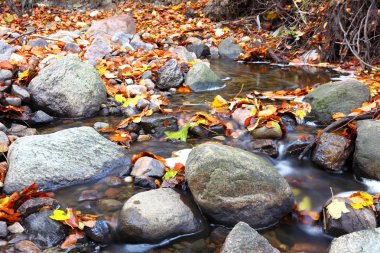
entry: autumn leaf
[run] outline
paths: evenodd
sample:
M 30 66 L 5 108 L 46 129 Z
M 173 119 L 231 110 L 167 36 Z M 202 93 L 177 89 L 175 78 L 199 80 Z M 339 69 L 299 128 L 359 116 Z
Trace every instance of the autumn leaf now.
M 4 16 L 4 20 L 8 23 L 9 23 L 13 22 L 14 18 L 13 15 L 12 15 L 8 13 L 7 12 Z
M 83 232 L 77 229 L 70 231 L 70 234 L 61 245 L 62 250 L 63 249 L 67 249 L 73 246 L 77 243 L 78 239 L 86 238 Z
M 298 210 L 303 211 L 311 211 L 311 201 L 310 197 L 306 196 L 299 202 L 298 206 Z
M 353 194 L 348 198 L 350 199 L 352 203 L 350 204 L 353 208 L 357 210 L 361 209 L 365 207 L 373 207 L 374 204 L 373 197 L 369 194 L 365 192 L 357 192 Z
M 214 98 L 214 99 L 211 105 L 211 109 L 215 109 L 226 106 L 228 103 L 229 102 L 225 100 L 222 96 L 218 95 Z
M 326 208 L 327 211 L 330 216 L 334 219 L 340 219 L 342 214 L 344 213 L 348 213 L 350 212 L 347 208 L 345 202 L 340 200 L 336 198 L 334 198 L 331 202 Z
M 174 178 L 177 174 L 178 172 L 175 170 L 171 170 L 167 171 L 163 177 L 164 180 L 168 181 L 172 178 Z
M 167 137 L 165 138 L 168 139 L 175 139 L 180 140 L 184 142 L 186 142 L 188 135 L 189 127 L 190 129 L 191 125 L 192 124 L 188 123 L 182 127 L 179 131 L 172 132 L 170 131 L 166 131 L 165 133 Z
M 51 219 L 58 221 L 64 221 L 70 219 L 70 212 L 62 210 L 54 210 L 53 213 L 53 215 L 49 216 Z

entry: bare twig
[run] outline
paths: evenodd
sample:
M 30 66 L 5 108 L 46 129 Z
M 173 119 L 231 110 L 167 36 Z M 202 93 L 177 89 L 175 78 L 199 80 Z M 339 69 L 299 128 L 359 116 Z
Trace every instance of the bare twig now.
M 344 117 L 339 120 L 334 122 L 321 131 L 323 132 L 321 133 L 325 133 L 338 130 L 350 123 L 356 120 L 372 119 L 375 118 L 380 115 L 380 108 L 375 109 L 363 114 L 354 116 L 350 116 Z M 307 146 L 305 148 L 298 158 L 300 161 L 306 154 L 306 153 L 312 149 L 316 143 L 320 138 L 321 137 L 316 137 L 313 142 L 312 142 Z

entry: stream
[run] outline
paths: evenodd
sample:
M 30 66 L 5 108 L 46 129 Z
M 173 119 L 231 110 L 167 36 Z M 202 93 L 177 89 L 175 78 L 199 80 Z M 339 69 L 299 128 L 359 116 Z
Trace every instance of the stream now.
M 342 75 L 330 69 L 323 69 L 307 66 L 300 67 L 284 66 L 278 66 L 261 63 L 244 64 L 236 62 L 217 60 L 211 60 L 211 68 L 226 81 L 226 87 L 220 90 L 200 93 L 182 94 L 176 94 L 170 98 L 172 108 L 180 109 L 181 113 L 177 115 L 180 119 L 199 111 L 208 111 L 209 107 L 207 103 L 213 100 L 216 95 L 220 95 L 226 99 L 232 98 L 238 94 L 242 96 L 255 90 L 264 91 L 293 89 L 327 82 L 338 78 Z M 351 171 L 340 174 L 331 174 L 319 168 L 307 159 L 300 161 L 295 158 L 289 158 L 285 156 L 284 151 L 287 145 L 299 135 L 315 134 L 319 127 L 312 124 L 305 124 L 297 127 L 295 131 L 287 133 L 286 139 L 278 141 L 280 155 L 275 159 L 271 159 L 282 176 L 286 178 L 293 189 L 298 203 L 307 197 L 310 201 L 311 210 L 319 212 L 324 204 L 331 196 L 330 186 L 335 194 L 353 191 L 364 191 L 375 192 L 376 185 L 360 183 L 356 181 Z M 332 238 L 323 234 L 321 225 L 306 225 L 298 222 L 293 218 L 266 231 L 260 231 L 272 244 L 283 252 L 297 252 L 318 253 L 325 252 L 329 246 Z M 77 201 L 83 190 L 95 189 L 103 193 L 102 197 L 115 199 L 123 203 L 134 194 L 145 190 L 126 183 L 114 186 L 109 182 L 101 181 L 100 182 L 63 189 L 55 192 L 55 197 L 63 206 L 73 207 L 85 213 L 99 214 L 115 228 L 118 210 L 110 210 L 98 204 L 98 200 Z M 103 248 L 99 251 L 106 253 L 116 252 L 120 253 L 141 252 L 184 253 L 191 252 L 202 253 L 213 252 L 221 246 L 213 243 L 210 237 L 210 233 L 216 226 L 210 225 L 209 230 L 202 234 L 191 235 L 166 241 L 156 245 L 144 244 L 133 245 L 121 244 L 115 235 L 112 244 Z M 144 151 L 148 151 L 164 157 L 170 157 L 173 151 L 190 148 L 197 144 L 209 141 L 217 141 L 211 138 L 209 139 L 190 139 L 187 143 L 177 142 L 168 142 L 162 139 L 154 139 L 148 142 L 132 143 L 130 151 L 131 155 Z M 48 133 L 57 131 L 62 129 L 86 125 L 91 126 L 96 122 L 107 122 L 114 126 L 123 118 L 120 117 L 97 117 L 83 120 L 61 120 L 39 128 L 40 133 Z M 246 143 L 240 143 L 243 147 Z M 228 144 L 229 140 L 223 142 Z

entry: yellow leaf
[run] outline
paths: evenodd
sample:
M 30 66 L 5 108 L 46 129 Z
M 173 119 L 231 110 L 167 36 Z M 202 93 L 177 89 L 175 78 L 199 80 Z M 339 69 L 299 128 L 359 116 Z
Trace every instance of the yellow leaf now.
M 341 201 L 338 199 L 334 198 L 328 206 L 326 207 L 327 211 L 333 219 L 340 219 L 342 214 L 342 213 L 346 213 L 350 212 L 347 208 L 345 204 L 345 202 Z
M 12 15 L 8 13 L 6 15 L 5 13 L 4 19 L 7 23 L 11 23 L 14 19 L 13 15 Z
M 102 76 L 106 74 L 107 72 L 107 67 L 105 66 L 100 66 L 98 69 L 99 74 Z
M 29 69 L 26 69 L 25 71 L 19 74 L 18 80 L 21 80 L 29 76 Z
M 260 117 L 264 117 L 273 115 L 277 110 L 278 109 L 274 106 L 270 105 L 264 110 L 259 112 L 258 115 Z
M 301 210 L 306 211 L 311 211 L 311 205 L 312 207 L 311 200 L 308 196 L 306 196 L 299 202 L 298 206 L 298 210 L 303 211 Z
M 345 117 L 347 116 L 343 113 L 339 112 L 334 114 L 333 113 L 332 117 L 334 120 L 338 120 L 344 117 Z
M 213 109 L 217 108 L 222 107 L 227 104 L 229 103 L 222 97 L 223 96 L 217 95 L 214 99 L 213 103 L 212 101 L 211 109 Z
M 2 198 L 0 201 L 0 206 L 2 206 L 8 203 L 9 199 L 9 197 L 4 197 L 6 198 Z
M 119 94 L 115 95 L 114 99 L 119 103 L 121 103 L 121 104 L 126 102 L 127 100 L 123 95 Z
M 350 199 L 352 203 L 350 204 L 355 210 L 361 209 L 365 207 L 370 207 L 374 205 L 373 198 L 371 195 L 365 192 L 357 192 L 353 194 L 348 198 Z
M 306 111 L 302 110 L 296 110 L 295 115 L 301 120 L 303 120 L 306 115 Z
M 49 216 L 51 219 L 59 221 L 62 221 L 70 219 L 70 212 L 65 211 L 61 210 L 54 210 L 53 213 L 53 215 Z

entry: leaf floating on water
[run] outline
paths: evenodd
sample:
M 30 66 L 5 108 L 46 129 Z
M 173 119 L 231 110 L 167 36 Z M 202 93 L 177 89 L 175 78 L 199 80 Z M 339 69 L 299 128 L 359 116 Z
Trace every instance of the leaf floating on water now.
M 369 194 L 365 192 L 357 192 L 353 194 L 348 198 L 350 199 L 352 203 L 350 204 L 353 208 L 357 210 L 361 209 L 365 207 L 373 207 L 374 204 L 373 197 Z
M 311 207 L 312 205 L 310 197 L 306 196 L 299 202 L 298 206 L 298 210 L 303 211 L 311 211 Z
M 340 219 L 343 212 L 344 213 L 349 213 L 350 211 L 348 210 L 344 201 L 340 201 L 339 199 L 334 198 L 328 206 L 326 207 L 327 211 L 333 219 Z

